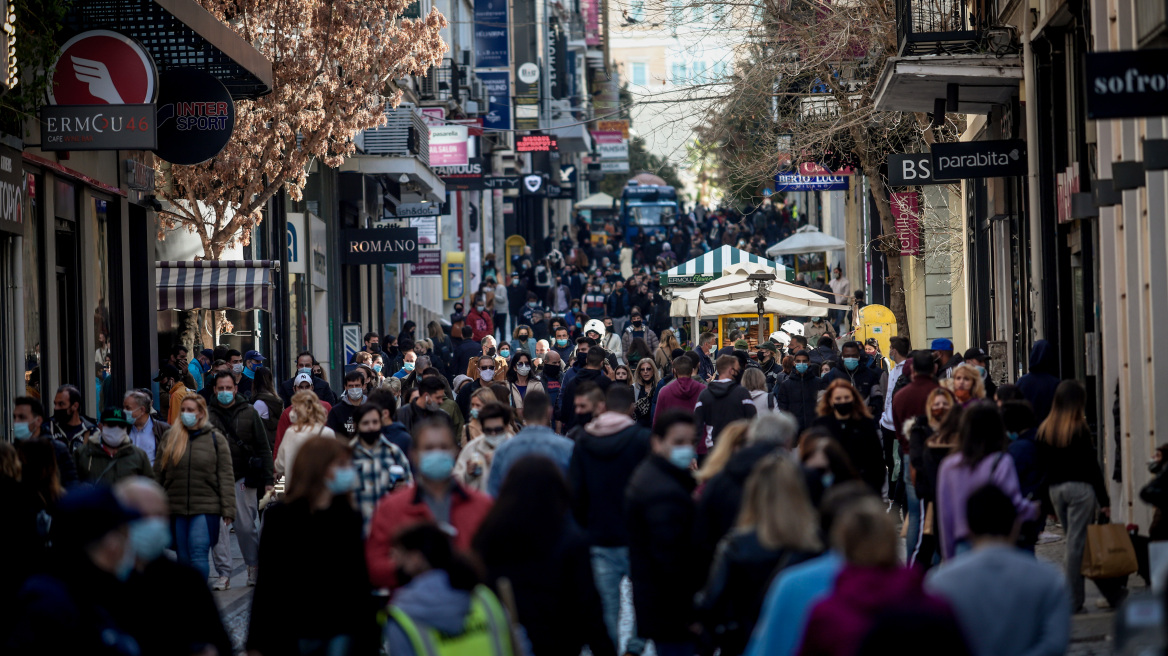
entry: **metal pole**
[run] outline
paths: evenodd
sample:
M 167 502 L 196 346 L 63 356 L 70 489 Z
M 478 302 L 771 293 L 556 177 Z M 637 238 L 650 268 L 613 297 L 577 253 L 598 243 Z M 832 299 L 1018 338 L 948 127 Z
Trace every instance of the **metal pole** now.
M 1044 319 L 1042 265 L 1043 246 L 1042 242 L 1041 209 L 1039 196 L 1040 154 L 1038 147 L 1027 148 L 1028 171 L 1027 184 L 1028 216 L 1030 245 L 1031 335 L 1032 342 L 1044 337 Z M 1037 147 L 1038 132 L 1038 107 L 1035 62 L 1031 38 L 1030 16 L 1028 12 L 1021 30 L 1024 71 L 1026 138 Z

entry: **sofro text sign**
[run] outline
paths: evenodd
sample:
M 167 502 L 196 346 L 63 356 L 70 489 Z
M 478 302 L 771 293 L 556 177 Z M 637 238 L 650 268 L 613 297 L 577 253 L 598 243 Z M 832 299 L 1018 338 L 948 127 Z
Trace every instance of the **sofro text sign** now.
M 1092 119 L 1120 118 L 1168 115 L 1168 50 L 1154 50 L 1126 51 L 1088 53 L 1086 61 L 1087 89 L 1087 118 Z

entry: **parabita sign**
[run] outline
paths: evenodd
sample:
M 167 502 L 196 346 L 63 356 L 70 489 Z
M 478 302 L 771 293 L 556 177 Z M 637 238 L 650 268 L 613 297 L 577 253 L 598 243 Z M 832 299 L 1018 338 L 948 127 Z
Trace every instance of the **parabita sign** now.
M 399 264 L 406 263 L 413 264 L 418 262 L 418 230 L 414 228 L 377 228 L 375 229 L 349 229 L 341 231 L 341 261 L 345 264 Z

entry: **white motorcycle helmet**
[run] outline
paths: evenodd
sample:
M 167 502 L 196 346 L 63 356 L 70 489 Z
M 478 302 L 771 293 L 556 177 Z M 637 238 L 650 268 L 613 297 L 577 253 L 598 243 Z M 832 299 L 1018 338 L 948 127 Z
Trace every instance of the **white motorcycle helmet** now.
M 788 320 L 781 324 L 780 329 L 791 335 L 795 335 L 804 336 L 804 325 L 794 320 Z
M 791 338 L 788 333 L 780 330 L 773 332 L 770 336 L 770 340 L 785 348 L 789 345 Z
M 606 328 L 603 322 L 596 319 L 592 319 L 585 324 L 583 331 L 585 335 L 590 332 L 596 332 L 601 339 L 606 334 Z

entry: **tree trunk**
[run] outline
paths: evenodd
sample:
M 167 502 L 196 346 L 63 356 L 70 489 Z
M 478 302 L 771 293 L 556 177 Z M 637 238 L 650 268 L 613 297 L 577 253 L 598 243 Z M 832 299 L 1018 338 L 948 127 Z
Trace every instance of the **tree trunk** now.
M 900 246 L 896 233 L 895 221 L 892 215 L 889 195 L 878 166 L 865 166 L 864 171 L 870 182 L 873 198 L 881 221 L 882 235 L 878 241 L 878 248 L 885 255 L 888 271 L 886 281 L 890 290 L 890 307 L 897 324 L 897 334 L 911 341 L 910 328 L 907 315 L 906 296 L 901 263 Z

